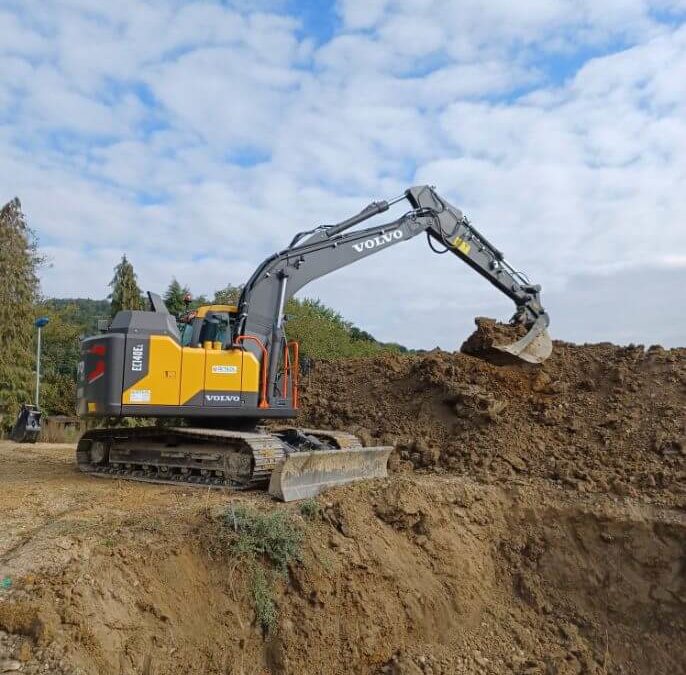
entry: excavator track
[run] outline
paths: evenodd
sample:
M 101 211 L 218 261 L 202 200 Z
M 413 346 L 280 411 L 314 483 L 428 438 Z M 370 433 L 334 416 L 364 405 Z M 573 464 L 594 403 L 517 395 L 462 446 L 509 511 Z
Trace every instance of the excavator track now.
M 266 433 L 211 429 L 174 427 L 168 428 L 148 427 L 91 430 L 82 436 L 77 447 L 77 464 L 81 471 L 99 476 L 158 483 L 219 488 L 245 489 L 265 486 L 275 468 L 286 459 L 286 445 L 277 437 Z
M 363 448 L 358 438 L 347 432 L 328 430 L 299 429 L 291 427 L 274 428 L 271 433 L 184 427 L 137 427 L 91 430 L 82 436 L 77 447 L 77 463 L 81 471 L 96 476 L 140 481 L 151 483 L 234 489 L 267 488 L 272 495 L 286 501 L 312 496 L 327 487 L 365 478 L 385 477 L 390 447 Z

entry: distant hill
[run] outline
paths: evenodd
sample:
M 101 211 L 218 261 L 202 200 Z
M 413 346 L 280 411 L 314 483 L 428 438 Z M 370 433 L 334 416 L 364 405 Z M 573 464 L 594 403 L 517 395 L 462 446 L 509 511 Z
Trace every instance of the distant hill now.
M 92 334 L 96 332 L 98 319 L 107 319 L 110 315 L 110 304 L 109 300 L 98 300 L 82 298 L 50 298 L 45 300 L 43 304 L 46 308 L 51 309 L 63 316 L 67 315 L 70 322 L 83 327 L 85 334 Z

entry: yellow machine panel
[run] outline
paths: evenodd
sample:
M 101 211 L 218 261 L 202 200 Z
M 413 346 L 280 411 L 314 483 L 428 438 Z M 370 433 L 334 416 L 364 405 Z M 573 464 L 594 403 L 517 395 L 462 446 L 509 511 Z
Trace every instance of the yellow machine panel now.
M 242 391 L 243 361 L 243 351 L 239 349 L 220 350 L 208 349 L 204 350 L 206 355 L 205 372 L 205 391 L 225 391 L 238 392 Z
M 235 314 L 238 308 L 234 305 L 227 305 L 218 304 L 214 305 L 210 305 L 199 307 L 195 315 L 200 318 L 204 318 L 208 313 L 224 313 Z
M 182 351 L 178 343 L 168 336 L 152 335 L 149 339 L 148 347 L 149 351 L 147 373 L 130 387 L 123 392 L 122 404 L 145 405 L 178 405 L 181 376 L 181 361 Z
M 260 365 L 254 354 L 246 350 L 243 354 L 243 367 L 242 388 L 243 392 L 254 393 L 258 392 L 260 389 Z
M 191 347 L 183 347 L 180 395 L 180 404 L 185 404 L 194 397 L 201 394 L 204 387 L 206 351 L 204 349 Z

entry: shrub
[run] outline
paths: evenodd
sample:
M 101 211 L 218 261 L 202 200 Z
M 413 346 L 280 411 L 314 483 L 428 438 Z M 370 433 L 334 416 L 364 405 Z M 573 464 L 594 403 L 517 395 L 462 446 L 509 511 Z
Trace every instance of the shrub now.
M 318 515 L 320 510 L 316 499 L 313 498 L 309 498 L 304 500 L 300 503 L 299 508 L 301 514 L 305 519 L 310 520 L 314 520 Z
M 279 510 L 263 513 L 244 506 L 231 507 L 225 513 L 223 522 L 225 527 L 229 532 L 229 551 L 246 561 L 251 573 L 251 591 L 257 618 L 265 632 L 272 632 L 277 628 L 278 611 L 274 597 L 273 586 L 277 576 L 286 577 L 289 563 L 300 561 L 303 533 L 301 528 L 291 515 L 284 511 Z
M 274 632 L 277 626 L 278 618 L 278 612 L 274 598 L 272 582 L 267 578 L 267 574 L 263 568 L 258 565 L 254 565 L 252 571 L 251 590 L 256 613 L 259 622 L 265 632 Z
M 267 559 L 278 572 L 285 576 L 289 562 L 300 560 L 300 551 L 303 535 L 302 530 L 289 514 L 284 511 L 278 510 L 267 513 L 263 513 L 241 506 L 228 509 L 224 522 L 235 531 L 235 535 L 230 545 L 231 550 L 234 554 L 256 560 Z

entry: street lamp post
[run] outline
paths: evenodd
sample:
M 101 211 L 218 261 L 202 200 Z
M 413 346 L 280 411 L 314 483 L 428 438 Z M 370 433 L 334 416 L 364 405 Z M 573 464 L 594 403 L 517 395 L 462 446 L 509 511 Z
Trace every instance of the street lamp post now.
M 36 373 L 36 383 L 35 404 L 38 409 L 39 407 L 40 383 L 41 348 L 41 336 L 42 328 L 46 326 L 49 321 L 49 317 L 40 317 L 35 320 L 35 325 L 37 329 L 37 350 Z

